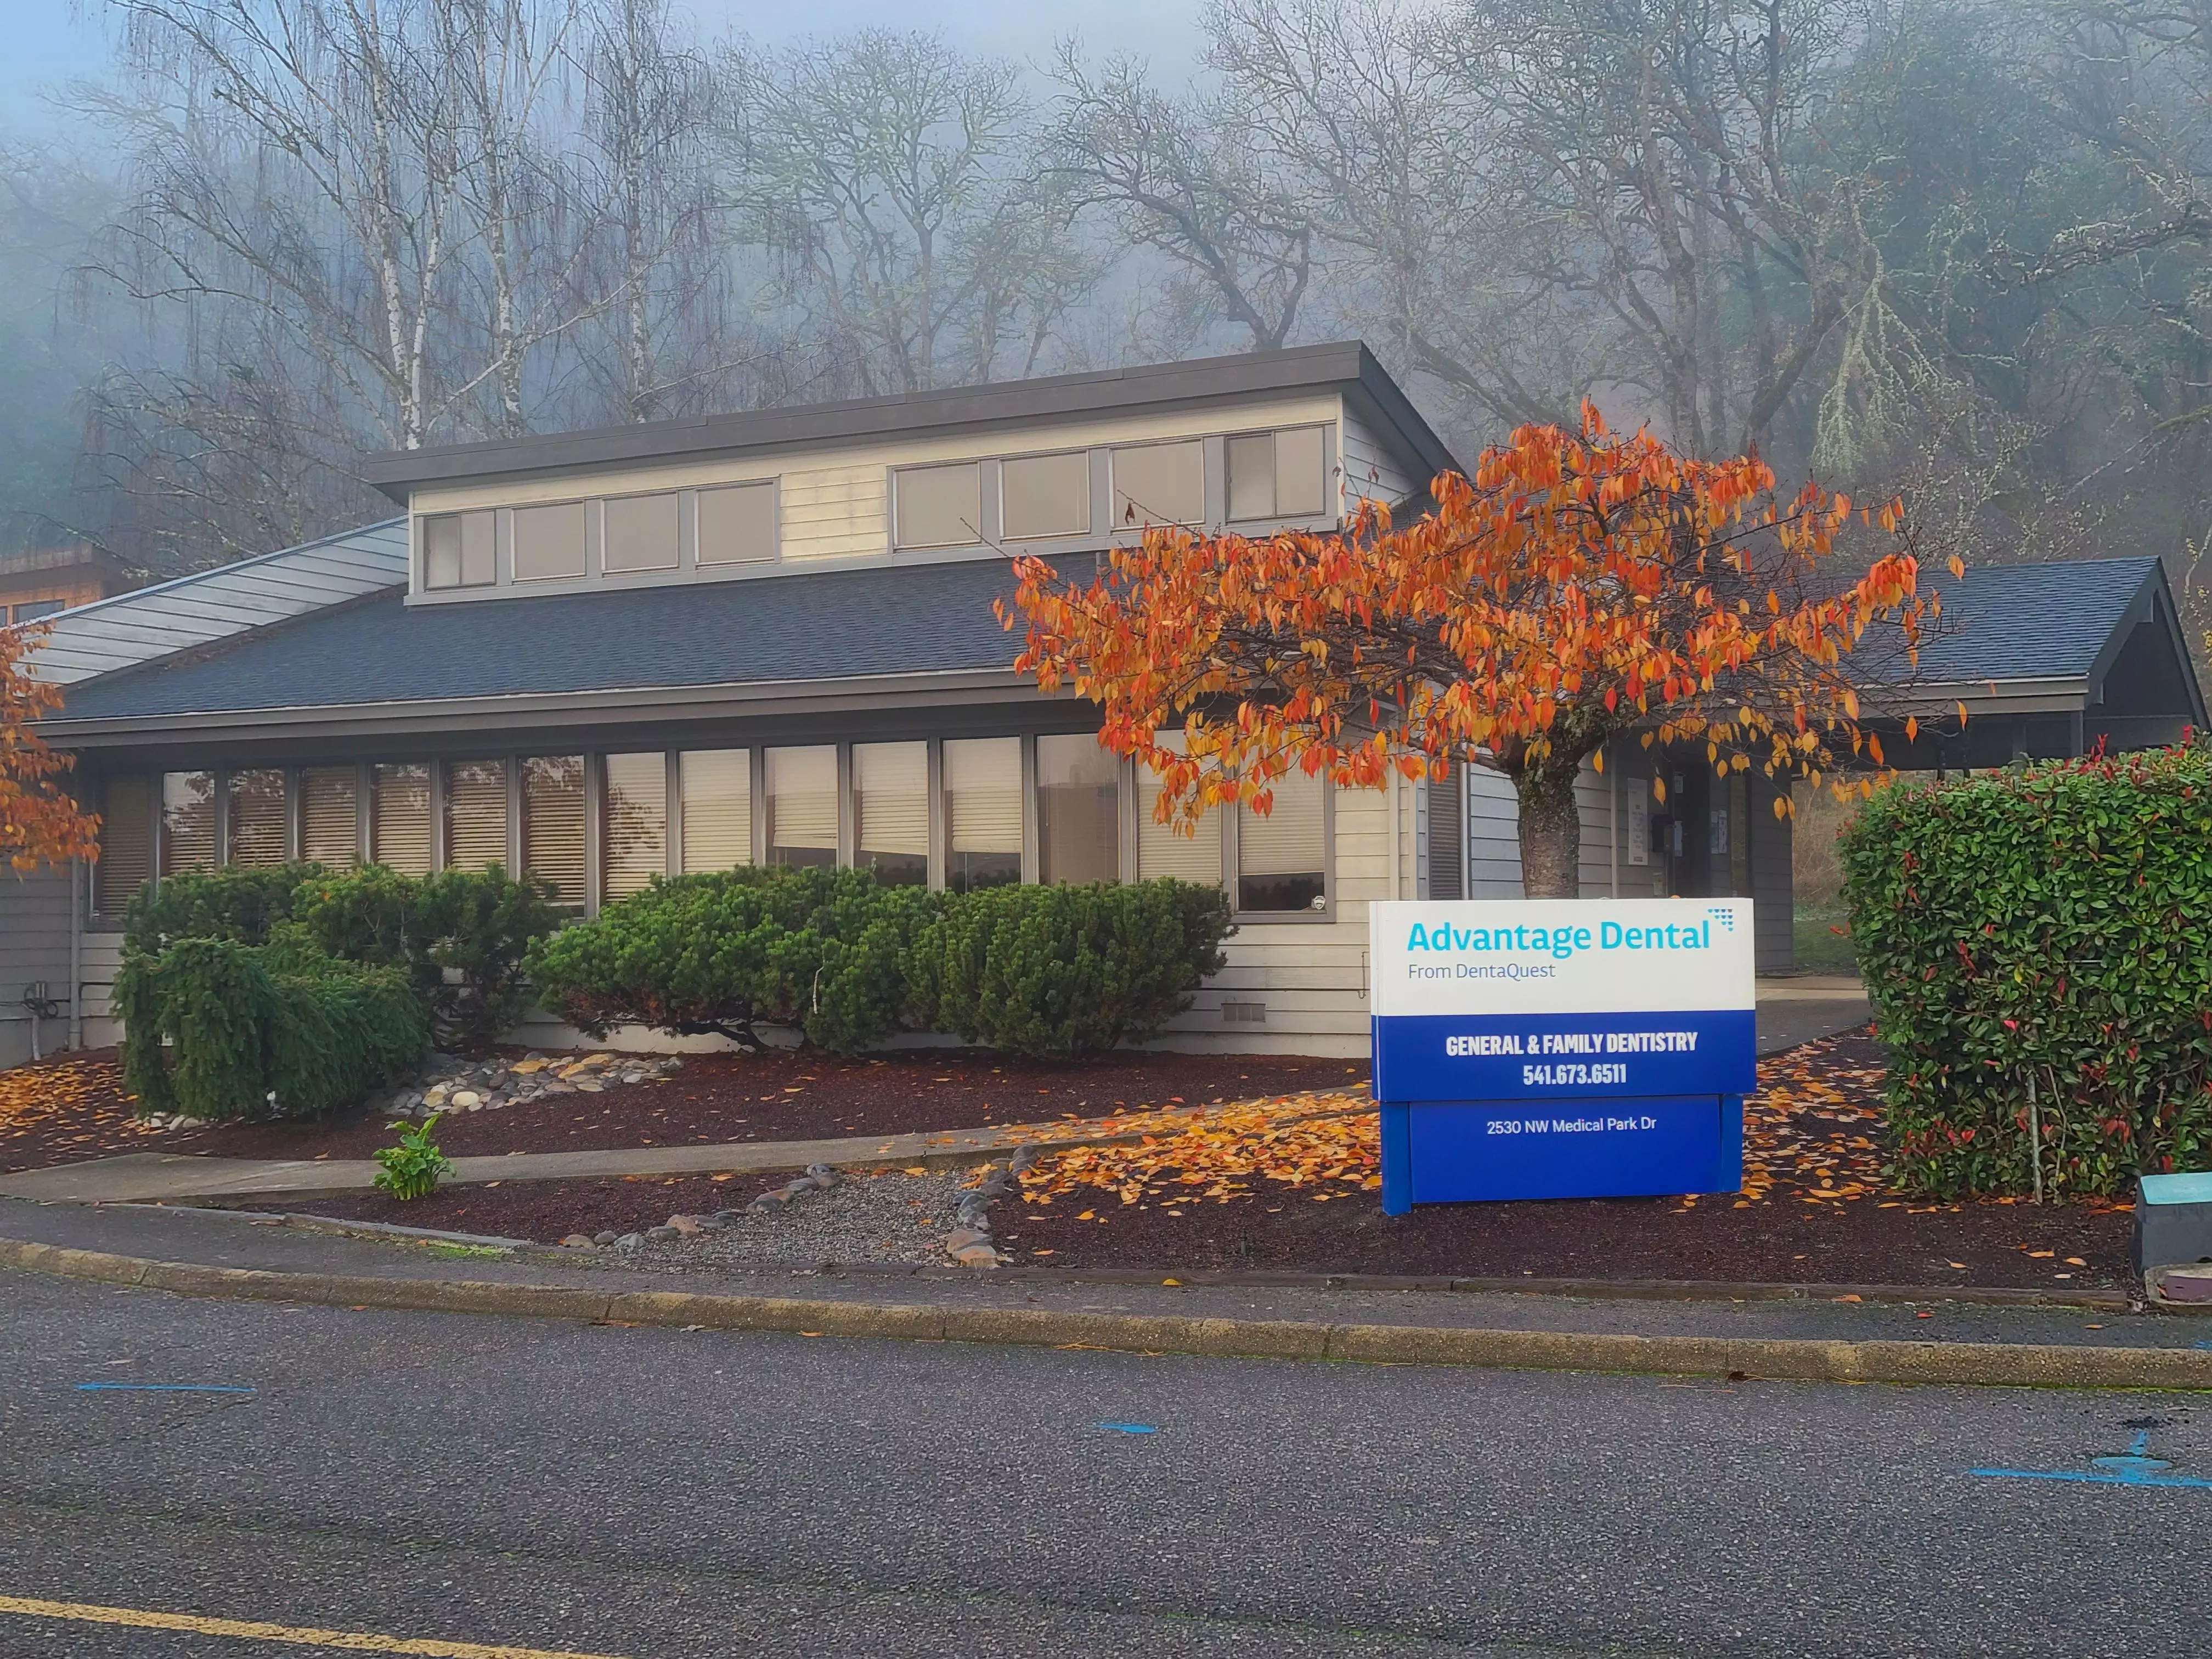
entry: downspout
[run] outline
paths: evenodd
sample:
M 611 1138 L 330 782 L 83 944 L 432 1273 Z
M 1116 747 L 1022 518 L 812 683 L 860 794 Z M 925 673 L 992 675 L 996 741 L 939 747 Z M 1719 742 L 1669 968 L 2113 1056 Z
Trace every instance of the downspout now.
M 72 1050 L 82 1050 L 84 1046 L 84 1026 L 82 1005 L 84 887 L 88 873 L 82 859 L 72 859 L 70 866 L 70 1006 L 68 1047 Z

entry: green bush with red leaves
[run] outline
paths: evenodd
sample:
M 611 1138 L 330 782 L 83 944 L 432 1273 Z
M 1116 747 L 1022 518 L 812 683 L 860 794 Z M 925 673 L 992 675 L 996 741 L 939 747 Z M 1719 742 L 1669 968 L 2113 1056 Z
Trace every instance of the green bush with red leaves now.
M 1982 1194 L 2106 1198 L 2127 1194 L 2138 1174 L 2212 1168 L 2212 747 L 2199 740 L 2160 750 L 2029 765 L 1936 783 L 1895 783 L 1877 793 L 1840 837 L 1853 941 L 1891 1062 L 1887 1087 L 1895 1176 L 1905 1187 L 1945 1199 Z

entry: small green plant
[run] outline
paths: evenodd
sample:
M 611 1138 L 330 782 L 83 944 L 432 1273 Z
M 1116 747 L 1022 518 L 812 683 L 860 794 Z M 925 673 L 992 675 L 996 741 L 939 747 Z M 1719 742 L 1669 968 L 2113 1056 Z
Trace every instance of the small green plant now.
M 373 1183 L 397 1200 L 409 1201 L 426 1197 L 435 1190 L 441 1178 L 452 1172 L 453 1165 L 429 1136 L 439 1118 L 436 1114 L 416 1123 L 404 1122 L 389 1125 L 399 1133 L 399 1145 L 379 1149 L 373 1154 L 380 1169 Z

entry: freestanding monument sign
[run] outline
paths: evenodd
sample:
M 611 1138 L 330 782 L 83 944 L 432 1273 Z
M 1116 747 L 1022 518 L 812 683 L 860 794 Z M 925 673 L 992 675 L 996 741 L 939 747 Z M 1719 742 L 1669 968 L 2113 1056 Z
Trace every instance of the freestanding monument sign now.
M 1748 899 L 1379 902 L 1370 905 L 1374 1094 L 1381 1108 L 1383 1210 L 1401 1214 L 1416 1202 L 1733 1192 L 1742 1185 L 1742 1098 L 1754 1088 L 1755 1048 L 1753 915 Z

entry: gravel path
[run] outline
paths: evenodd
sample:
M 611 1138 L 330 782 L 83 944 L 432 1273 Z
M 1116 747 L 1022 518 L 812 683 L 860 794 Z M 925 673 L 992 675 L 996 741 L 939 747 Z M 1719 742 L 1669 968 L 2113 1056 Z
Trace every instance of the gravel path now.
M 844 1172 L 834 1188 L 810 1193 L 768 1211 L 744 1207 L 720 1230 L 686 1238 L 644 1242 L 628 1249 L 606 1246 L 576 1255 L 609 1265 L 679 1272 L 764 1263 L 816 1266 L 826 1261 L 939 1264 L 946 1260 L 943 1240 L 959 1226 L 956 1213 L 962 1193 L 977 1179 L 978 1170 L 932 1170 L 916 1176 L 899 1171 Z

